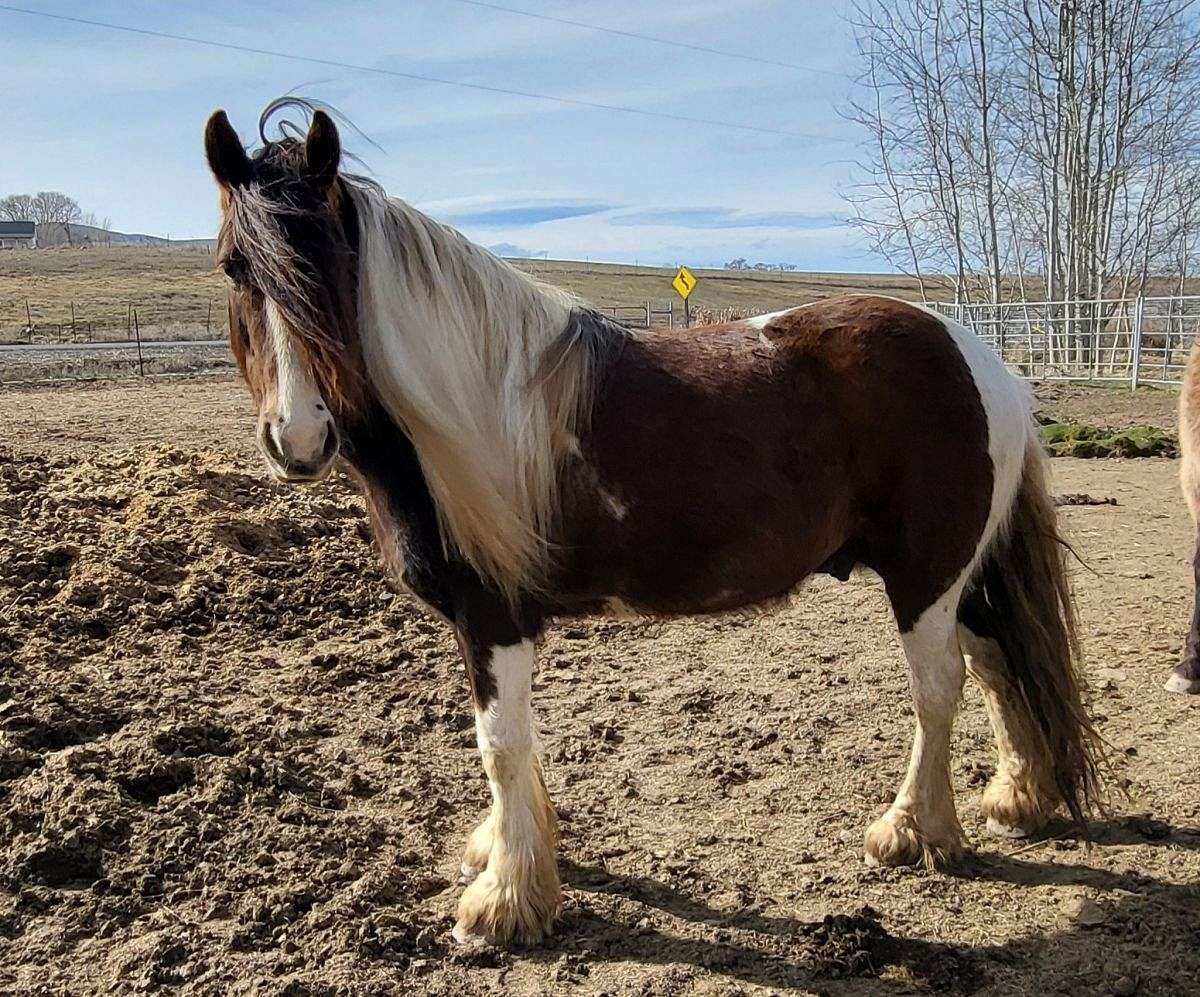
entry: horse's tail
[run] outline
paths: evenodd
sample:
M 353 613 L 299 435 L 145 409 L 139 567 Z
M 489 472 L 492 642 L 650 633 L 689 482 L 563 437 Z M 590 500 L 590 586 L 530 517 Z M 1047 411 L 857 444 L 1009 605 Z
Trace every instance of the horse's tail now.
M 1021 725 L 1033 743 L 1026 746 L 1047 794 L 1057 797 L 1079 824 L 1099 801 L 1102 743 L 1085 710 L 1075 610 L 1067 574 L 1066 558 L 1070 549 L 1059 533 L 1055 506 L 1045 484 L 1045 455 L 1031 426 L 1020 485 L 1013 502 L 1007 530 L 1003 530 L 986 553 L 979 574 L 960 607 L 960 620 L 974 633 L 994 639 L 1003 653 L 1009 686 L 1017 701 L 1011 705 L 1027 716 Z

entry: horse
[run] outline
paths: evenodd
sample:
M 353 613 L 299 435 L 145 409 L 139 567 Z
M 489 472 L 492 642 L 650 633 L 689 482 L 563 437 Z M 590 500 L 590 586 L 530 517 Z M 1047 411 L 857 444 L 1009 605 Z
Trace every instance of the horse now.
M 257 408 L 257 441 L 272 475 L 284 482 L 317 482 L 340 461 L 365 496 L 374 539 L 392 576 L 454 631 L 465 665 L 491 810 L 466 840 L 454 938 L 532 945 L 549 933 L 563 901 L 556 859 L 557 819 L 545 782 L 530 699 L 538 636 L 551 620 L 595 614 L 711 614 L 773 605 L 815 572 L 846 580 L 854 569 L 871 570 L 883 580 L 910 673 L 916 732 L 908 767 L 893 803 L 864 833 L 865 859 L 873 864 L 954 866 L 968 850 L 951 791 L 949 737 L 967 672 L 980 684 L 999 756 L 981 805 L 989 829 L 998 835 L 1031 835 L 1063 807 L 1081 822 L 1099 791 L 1097 735 L 1084 707 L 1067 567 L 1025 386 L 971 332 L 931 311 L 888 297 L 854 296 L 688 331 L 628 330 L 564 291 L 540 283 L 343 166 L 341 140 L 331 115 L 307 105 L 307 125 L 265 132 L 270 106 L 258 124 L 262 145 L 249 154 L 222 110 L 207 120 L 204 145 L 221 203 L 217 264 L 229 278 L 230 346 Z
M 1193 612 L 1181 660 L 1168 678 L 1164 688 L 1169 692 L 1187 694 L 1200 694 L 1200 343 L 1194 345 L 1190 353 L 1179 398 L 1179 436 L 1181 457 L 1180 478 L 1181 488 L 1193 522 L 1194 542 L 1192 562 L 1193 570 Z

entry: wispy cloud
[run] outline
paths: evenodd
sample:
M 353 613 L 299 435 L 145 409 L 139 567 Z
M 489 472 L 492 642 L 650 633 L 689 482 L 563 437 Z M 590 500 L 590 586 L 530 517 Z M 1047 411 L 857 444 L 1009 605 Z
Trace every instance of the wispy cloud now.
M 447 213 L 438 216 L 444 221 L 456 226 L 468 226 L 478 228 L 490 228 L 530 226 L 548 222 L 597 214 L 609 210 L 611 206 L 603 204 L 550 203 L 546 204 L 518 205 Z
M 725 229 L 770 228 L 797 230 L 824 229 L 845 225 L 845 217 L 836 213 L 816 213 L 792 211 L 749 211 L 723 207 L 694 207 L 690 208 L 652 208 L 614 214 L 609 221 L 616 226 L 662 226 L 695 229 Z

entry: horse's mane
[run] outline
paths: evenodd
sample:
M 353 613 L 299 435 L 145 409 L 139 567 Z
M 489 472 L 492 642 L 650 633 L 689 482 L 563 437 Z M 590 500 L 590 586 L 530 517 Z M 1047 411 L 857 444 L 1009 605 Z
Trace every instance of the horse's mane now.
M 590 314 L 573 295 L 537 281 L 399 199 L 388 197 L 377 183 L 363 176 L 339 173 L 341 195 L 352 200 L 358 228 L 358 335 L 368 381 L 385 409 L 412 439 L 438 510 L 447 544 L 509 597 L 540 588 L 546 579 L 558 509 L 559 472 L 591 410 L 592 393 L 604 349 L 623 340 L 624 331 Z M 319 369 L 337 370 L 330 356 L 346 346 L 331 334 L 336 317 L 328 314 L 329 298 L 285 235 L 283 221 L 290 214 L 320 225 L 320 207 L 305 207 L 291 185 L 304 174 L 304 129 L 285 119 L 277 121 L 277 137 L 268 138 L 268 122 L 290 107 L 308 119 L 318 104 L 287 96 L 269 104 L 258 123 L 263 145 L 254 155 L 257 173 L 267 179 L 232 192 L 220 240 L 250 256 L 256 281 L 282 311 Z
M 521 590 L 537 590 L 544 581 L 557 512 L 559 469 L 588 416 L 599 359 L 597 341 L 580 330 L 580 304 L 573 296 L 535 280 L 400 200 L 383 196 L 377 188 L 348 182 L 359 220 L 359 332 L 368 375 L 379 399 L 412 439 L 439 510 L 446 536 L 467 561 L 511 597 Z

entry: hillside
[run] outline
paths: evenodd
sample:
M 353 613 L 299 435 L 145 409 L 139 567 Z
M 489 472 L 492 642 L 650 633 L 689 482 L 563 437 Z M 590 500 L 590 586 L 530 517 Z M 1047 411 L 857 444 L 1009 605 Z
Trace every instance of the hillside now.
M 71 224 L 69 241 L 61 225 L 38 224 L 37 229 L 39 246 L 43 248 L 77 246 L 140 246 L 179 249 L 211 249 L 214 239 L 177 239 L 138 233 L 126 233 L 84 224 Z
M 206 333 L 211 308 L 212 334 L 224 335 L 224 278 L 214 270 L 208 249 L 169 249 L 152 246 L 88 246 L 0 252 L 0 340 L 13 341 L 26 325 L 26 301 L 34 323 L 40 327 L 69 326 L 74 303 L 76 327 L 123 338 L 129 307 L 136 307 L 142 331 L 176 338 Z M 897 275 L 778 273 L 697 269 L 698 285 L 692 296 L 692 307 L 713 310 L 766 311 L 848 292 L 875 291 L 914 298 L 914 282 Z M 602 308 L 651 301 L 657 309 L 678 300 L 670 285 L 672 269 L 568 261 L 516 260 L 512 263 L 545 281 L 569 289 Z

